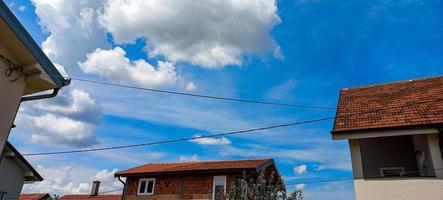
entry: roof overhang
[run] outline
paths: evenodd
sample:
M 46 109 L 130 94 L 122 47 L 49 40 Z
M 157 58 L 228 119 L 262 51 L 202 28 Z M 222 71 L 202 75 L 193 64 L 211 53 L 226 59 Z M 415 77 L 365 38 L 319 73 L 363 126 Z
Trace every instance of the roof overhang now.
M 382 137 L 398 136 L 407 135 L 411 135 L 430 134 L 439 133 L 439 129 L 438 126 L 422 126 L 418 127 L 406 127 L 384 128 L 373 129 L 359 130 L 354 130 L 346 131 L 332 132 L 332 137 L 334 140 L 355 139 L 373 138 Z
M 7 143 L 3 155 L 6 157 L 12 158 L 15 161 L 22 167 L 23 171 L 23 175 L 25 179 L 25 183 L 32 183 L 38 181 L 43 181 L 42 177 L 32 166 L 17 150 L 13 145 L 8 142 Z
M 33 39 L 4 2 L 0 0 L 0 44 L 0 52 L 6 52 L 4 56 L 16 64 L 22 67 L 24 70 L 26 85 L 24 95 L 31 94 L 62 87 L 69 84 L 69 83 L 60 73 L 54 65 L 44 53 L 39 46 Z
M 188 175 L 206 175 L 227 174 L 236 174 L 241 175 L 245 171 L 249 173 L 253 172 L 253 173 L 257 172 L 257 168 L 236 168 L 234 169 L 221 169 L 193 170 L 173 171 L 152 172 L 138 173 L 115 173 L 114 175 L 115 177 L 119 177 L 150 176 L 163 176 L 167 175 L 167 176 Z

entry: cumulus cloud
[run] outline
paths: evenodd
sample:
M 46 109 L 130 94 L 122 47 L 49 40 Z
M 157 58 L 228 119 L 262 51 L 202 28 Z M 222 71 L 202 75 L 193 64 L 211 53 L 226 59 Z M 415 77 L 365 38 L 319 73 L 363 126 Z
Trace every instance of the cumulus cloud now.
M 307 165 L 299 165 L 301 166 L 294 167 L 294 172 L 299 175 L 304 173 L 307 172 Z
M 201 138 L 192 140 L 190 141 L 198 144 L 201 145 L 228 145 L 232 143 L 230 140 L 225 137 L 220 137 L 222 138 Z M 192 136 L 194 137 L 199 137 L 202 135 L 197 135 L 199 134 Z
M 53 61 L 69 67 L 70 71 L 74 71 L 77 69 L 73 68 L 78 61 L 83 60 L 85 55 L 89 52 L 99 47 L 106 48 L 110 46 L 107 40 L 106 31 L 99 27 L 97 16 L 97 11 L 103 6 L 103 0 L 78 0 L 74 1 L 56 0 L 31 0 L 35 7 L 35 11 L 39 19 L 39 23 L 42 28 L 50 34 L 42 45 L 44 51 Z
M 110 50 L 97 49 L 93 52 L 87 55 L 87 59 L 85 62 L 79 63 L 80 68 L 86 73 L 98 75 L 117 82 L 134 84 L 147 87 L 157 87 L 167 85 L 171 85 L 175 83 L 177 79 L 175 68 L 172 63 L 159 61 L 156 68 L 143 60 L 130 61 L 126 56 L 126 52 L 120 47 L 116 47 Z
M 90 123 L 95 123 L 99 122 L 101 114 L 101 108 L 97 104 L 95 100 L 90 96 L 90 94 L 78 89 L 74 89 L 67 93 L 64 93 L 48 101 L 39 101 L 31 106 L 42 111 L 46 111 L 60 114 L 71 118 L 77 120 L 86 121 Z
M 163 56 L 172 61 L 183 61 L 204 67 L 220 67 L 228 65 L 241 65 L 243 56 L 249 54 L 259 54 L 279 52 L 275 55 L 281 56 L 281 51 L 269 33 L 280 21 L 275 0 L 252 0 L 248 1 L 238 0 L 219 0 L 207 1 L 185 0 L 180 1 L 170 0 L 154 0 L 150 1 L 136 0 L 108 0 L 105 5 L 100 17 L 100 23 L 107 31 L 111 33 L 117 43 L 130 43 L 140 38 L 147 39 L 148 43 L 147 51 L 151 57 L 158 56 Z
M 200 161 L 200 159 L 198 155 L 194 154 L 190 156 L 180 156 L 179 159 L 180 162 L 189 162 L 187 161 L 191 162 Z
M 98 143 L 94 130 L 95 125 L 100 123 L 101 113 L 101 109 L 87 92 L 77 89 L 64 91 L 56 97 L 51 99 L 39 101 L 32 104 L 25 104 L 17 117 L 17 125 L 26 129 L 23 131 L 31 134 L 29 141 L 33 143 L 38 143 L 51 146 L 87 147 Z
M 30 122 L 34 124 L 37 129 L 34 134 L 31 135 L 31 142 L 36 143 L 43 143 L 47 145 L 66 145 L 70 146 L 79 147 L 89 146 L 97 143 L 95 135 L 93 132 L 93 125 L 74 120 L 70 118 L 57 115 L 53 114 L 46 114 L 41 116 L 29 116 Z
M 100 191 L 106 191 L 115 190 L 123 187 L 121 183 L 116 179 L 115 180 L 114 175 L 117 171 L 117 169 L 109 170 L 105 169 L 97 171 L 95 170 L 77 166 L 55 167 L 46 167 L 42 165 L 38 165 L 36 168 L 37 170 L 44 178 L 43 182 L 38 182 L 31 184 L 25 184 L 23 190 L 24 193 L 37 192 L 49 192 L 54 193 L 61 196 L 65 194 L 87 194 L 90 192 L 92 185 L 92 181 L 97 180 L 101 181 Z

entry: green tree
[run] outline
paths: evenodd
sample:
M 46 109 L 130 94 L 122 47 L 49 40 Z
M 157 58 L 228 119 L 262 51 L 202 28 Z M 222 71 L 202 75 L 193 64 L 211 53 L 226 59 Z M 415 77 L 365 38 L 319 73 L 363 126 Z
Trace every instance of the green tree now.
M 221 199 L 225 200 L 303 200 L 303 194 L 302 190 L 296 190 L 288 195 L 285 187 L 282 180 L 274 173 L 267 177 L 263 171 L 257 177 L 253 178 L 249 178 L 244 175 L 240 178 L 235 180 L 231 186 L 229 191 L 226 196 L 222 193 L 216 195 L 217 200 Z

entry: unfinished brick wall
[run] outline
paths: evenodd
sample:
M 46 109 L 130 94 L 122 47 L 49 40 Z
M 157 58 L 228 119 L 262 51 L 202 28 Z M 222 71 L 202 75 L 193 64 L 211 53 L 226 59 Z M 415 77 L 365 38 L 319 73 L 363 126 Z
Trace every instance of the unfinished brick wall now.
M 126 196 L 126 200 L 152 200 L 163 199 L 167 200 L 172 199 L 192 199 L 196 200 L 211 199 L 212 197 L 213 180 L 213 176 L 160 176 L 158 177 L 128 177 L 127 182 Z M 139 182 L 139 178 L 155 178 L 154 195 L 137 195 L 138 184 Z M 227 183 L 228 189 L 234 178 L 234 176 L 227 176 Z

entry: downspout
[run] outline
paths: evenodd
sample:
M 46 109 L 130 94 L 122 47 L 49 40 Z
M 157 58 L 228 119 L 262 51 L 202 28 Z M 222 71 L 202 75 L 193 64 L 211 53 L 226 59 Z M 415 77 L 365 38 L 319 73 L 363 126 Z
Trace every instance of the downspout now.
M 122 196 L 122 200 L 125 200 L 126 188 L 126 184 L 123 180 L 122 181 L 120 176 L 117 176 L 118 180 L 122 183 L 124 187 L 123 188 Z
M 443 127 L 440 127 L 439 130 L 439 144 L 442 160 L 443 158 Z

